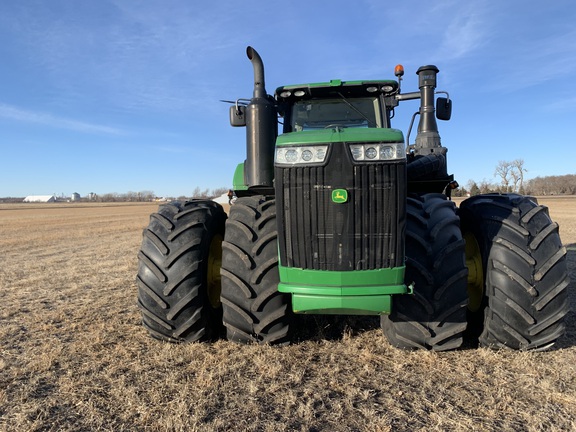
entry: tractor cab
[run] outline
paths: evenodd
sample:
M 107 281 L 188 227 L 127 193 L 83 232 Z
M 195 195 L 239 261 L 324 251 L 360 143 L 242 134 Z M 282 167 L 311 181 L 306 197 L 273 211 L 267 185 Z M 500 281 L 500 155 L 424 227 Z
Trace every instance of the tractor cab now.
M 349 128 L 390 128 L 390 110 L 386 108 L 385 99 L 397 91 L 399 85 L 394 81 L 360 81 L 344 82 L 340 80 L 331 80 L 331 82 L 302 85 L 295 85 L 279 87 L 275 93 L 275 97 L 278 102 L 279 114 L 284 117 L 283 133 L 328 129 L 332 127 Z

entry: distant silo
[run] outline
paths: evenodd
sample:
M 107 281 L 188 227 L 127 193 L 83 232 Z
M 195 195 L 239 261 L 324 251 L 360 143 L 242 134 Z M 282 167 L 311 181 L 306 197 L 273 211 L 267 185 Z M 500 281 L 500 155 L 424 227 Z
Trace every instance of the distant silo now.
M 71 197 L 71 201 L 79 201 L 81 197 L 79 193 L 74 192 Z

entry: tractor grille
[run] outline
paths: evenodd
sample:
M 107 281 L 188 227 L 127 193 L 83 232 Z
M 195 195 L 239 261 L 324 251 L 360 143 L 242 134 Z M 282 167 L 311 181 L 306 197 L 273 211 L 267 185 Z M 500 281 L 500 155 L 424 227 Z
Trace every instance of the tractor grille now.
M 341 271 L 364 270 L 404 266 L 404 241 L 406 198 L 406 161 L 379 163 L 353 163 L 346 144 L 334 143 L 330 151 L 328 163 L 320 167 L 276 167 L 275 178 L 279 245 L 281 266 L 307 269 Z M 332 202 L 332 192 L 336 189 L 344 189 L 349 193 L 347 202 L 339 204 Z

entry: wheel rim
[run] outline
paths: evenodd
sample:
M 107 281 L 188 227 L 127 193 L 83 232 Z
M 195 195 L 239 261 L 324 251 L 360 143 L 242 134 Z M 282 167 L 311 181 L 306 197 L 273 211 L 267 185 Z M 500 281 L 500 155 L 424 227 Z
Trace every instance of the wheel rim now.
M 222 261 L 222 243 L 223 239 L 220 234 L 216 234 L 210 243 L 207 270 L 207 294 L 210 305 L 214 308 L 220 307 L 221 303 L 220 299 L 221 291 L 221 277 L 220 272 Z
M 466 264 L 468 271 L 467 287 L 469 299 L 468 308 L 471 312 L 477 312 L 481 307 L 484 294 L 484 275 L 481 251 L 475 236 L 470 232 L 466 232 L 464 236 L 466 243 L 465 250 Z

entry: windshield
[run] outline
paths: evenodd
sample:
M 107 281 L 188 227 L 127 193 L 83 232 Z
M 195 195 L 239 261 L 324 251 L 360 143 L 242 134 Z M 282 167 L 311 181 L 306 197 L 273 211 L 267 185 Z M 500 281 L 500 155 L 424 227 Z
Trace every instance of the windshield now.
M 342 97 L 338 99 L 315 99 L 305 100 L 297 102 L 293 105 L 291 121 L 292 131 L 301 131 L 322 129 L 332 125 L 336 125 L 346 127 L 382 127 L 381 120 L 379 113 L 379 103 L 378 98 L 374 97 L 370 98 L 354 98 L 346 99 Z

